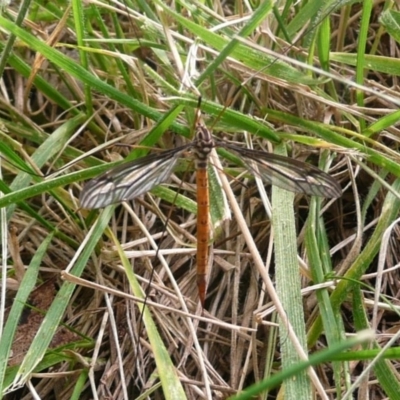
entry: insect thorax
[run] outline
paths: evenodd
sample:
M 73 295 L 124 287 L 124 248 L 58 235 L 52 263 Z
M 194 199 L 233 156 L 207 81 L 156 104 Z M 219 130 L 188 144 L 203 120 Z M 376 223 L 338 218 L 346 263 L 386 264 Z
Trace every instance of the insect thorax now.
M 196 128 L 196 135 L 195 144 L 193 147 L 193 151 L 195 155 L 196 159 L 197 167 L 205 168 L 207 161 L 212 150 L 216 146 L 210 132 L 203 124 L 198 124 Z

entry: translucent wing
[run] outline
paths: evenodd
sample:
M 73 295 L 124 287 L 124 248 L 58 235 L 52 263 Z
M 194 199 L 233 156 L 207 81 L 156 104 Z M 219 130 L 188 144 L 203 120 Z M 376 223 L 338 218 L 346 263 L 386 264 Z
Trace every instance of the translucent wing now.
M 304 193 L 310 195 L 329 198 L 338 198 L 343 194 L 340 186 L 337 181 L 328 174 L 318 168 L 306 163 L 290 158 L 261 151 L 243 148 L 224 142 L 217 142 L 217 145 L 232 150 L 238 154 L 245 165 L 254 174 L 259 176 L 266 182 L 292 192 Z
M 140 195 L 149 191 L 156 186 L 166 181 L 169 177 L 179 158 L 185 150 L 192 145 L 186 145 L 181 147 L 165 151 L 159 154 L 153 154 L 119 165 L 96 178 L 89 181 L 85 184 L 79 199 L 81 207 L 87 209 L 95 209 L 105 207 L 111 204 L 117 203 L 134 199 Z

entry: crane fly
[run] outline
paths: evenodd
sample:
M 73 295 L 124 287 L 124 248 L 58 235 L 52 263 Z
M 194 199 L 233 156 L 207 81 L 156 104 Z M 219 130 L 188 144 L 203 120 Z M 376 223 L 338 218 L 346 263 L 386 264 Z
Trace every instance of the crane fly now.
M 89 209 L 103 208 L 109 205 L 131 200 L 149 191 L 156 186 L 168 180 L 179 159 L 186 151 L 191 150 L 195 161 L 196 171 L 197 197 L 198 209 L 197 214 L 197 283 L 200 302 L 204 309 L 206 291 L 206 280 L 209 250 L 209 229 L 210 225 L 208 179 L 207 167 L 210 154 L 214 148 L 220 147 L 236 153 L 247 169 L 268 183 L 290 191 L 328 198 L 337 198 L 341 196 L 341 188 L 337 181 L 328 174 L 309 164 L 293 159 L 257 150 L 242 148 L 236 145 L 214 138 L 200 119 L 200 109 L 198 109 L 195 127 L 195 138 L 191 143 L 157 154 L 153 154 L 119 165 L 86 183 L 80 195 L 80 204 L 82 208 Z

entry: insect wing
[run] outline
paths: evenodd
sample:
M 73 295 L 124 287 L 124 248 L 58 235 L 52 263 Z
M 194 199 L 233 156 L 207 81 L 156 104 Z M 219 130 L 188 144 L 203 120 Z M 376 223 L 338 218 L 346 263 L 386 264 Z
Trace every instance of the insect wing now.
M 134 199 L 140 195 L 149 191 L 156 186 L 166 181 L 169 177 L 179 158 L 188 146 L 181 146 L 183 147 L 165 151 L 159 154 L 154 154 L 132 161 L 119 165 L 96 178 L 86 183 L 80 195 L 80 207 L 87 209 L 95 209 L 105 207 L 111 204 L 117 203 Z
M 250 171 L 256 175 L 260 176 L 264 181 L 289 191 L 322 197 L 331 198 L 336 198 L 340 197 L 342 193 L 341 188 L 337 181 L 328 174 L 316 167 L 300 161 L 286 157 L 257 150 L 247 149 L 224 143 L 224 147 L 238 153 L 242 161 Z

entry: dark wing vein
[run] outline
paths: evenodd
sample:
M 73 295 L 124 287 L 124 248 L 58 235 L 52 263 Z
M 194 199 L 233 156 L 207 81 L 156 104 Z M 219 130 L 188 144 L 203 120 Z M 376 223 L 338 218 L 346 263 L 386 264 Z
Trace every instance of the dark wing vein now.
M 329 198 L 337 198 L 341 196 L 342 192 L 341 188 L 337 181 L 328 174 L 314 166 L 294 159 L 261 151 L 243 148 L 224 142 L 217 142 L 216 145 L 232 150 L 238 154 L 245 165 L 252 173 L 262 178 L 266 182 L 292 192 L 304 193 L 310 195 Z
M 156 154 L 152 154 L 117 166 L 96 178 L 91 180 L 85 184 L 80 195 L 80 207 L 87 209 L 93 209 L 102 208 L 115 203 L 131 200 L 149 191 L 156 186 L 166 181 L 169 177 L 179 158 L 185 150 L 191 147 L 190 144 Z

